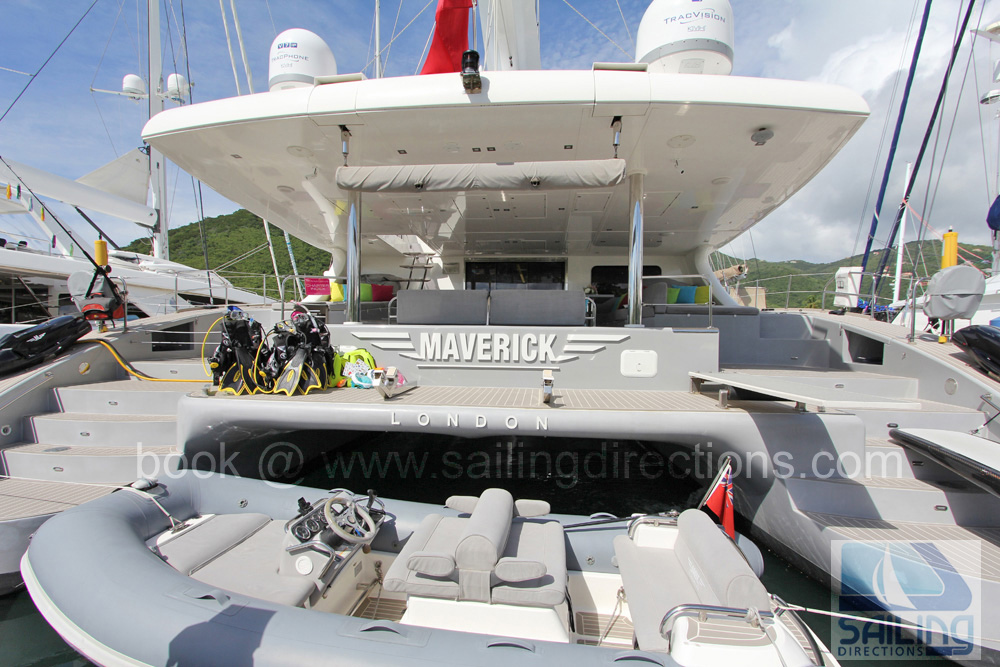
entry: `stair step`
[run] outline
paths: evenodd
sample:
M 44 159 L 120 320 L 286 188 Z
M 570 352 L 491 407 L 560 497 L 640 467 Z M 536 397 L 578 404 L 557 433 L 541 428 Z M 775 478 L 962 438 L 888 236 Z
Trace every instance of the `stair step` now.
M 804 512 L 831 512 L 864 518 L 936 524 L 982 524 L 984 517 L 1000 517 L 1000 499 L 962 480 L 948 481 L 935 481 L 900 478 L 817 479 L 813 478 L 789 478 L 785 483 L 797 508 Z M 991 518 L 985 525 L 997 525 L 1000 520 Z
M 154 382 L 134 380 L 124 380 L 56 388 L 55 392 L 61 411 L 74 413 L 152 415 L 175 416 L 179 397 L 192 392 L 200 391 L 211 382 L 207 378 L 205 382 L 177 383 Z
M 921 408 L 917 410 L 900 411 L 886 410 L 858 410 L 853 412 L 864 422 L 867 436 L 877 438 L 888 438 L 889 431 L 893 428 L 935 428 L 969 432 L 980 427 L 986 419 L 980 411 L 927 401 L 921 401 Z
M 113 489 L 109 487 L 57 482 L 14 479 L 0 477 L 0 521 L 6 521 L 56 513 L 110 493 Z
M 185 379 L 194 382 L 211 382 L 211 378 L 205 372 L 205 362 L 200 358 L 187 358 L 168 360 L 137 361 L 130 363 L 137 371 L 152 378 Z M 206 347 L 206 354 L 210 355 L 214 349 Z
M 95 413 L 67 413 L 46 414 L 29 417 L 28 432 L 33 433 L 35 442 L 48 444 L 94 446 L 174 446 L 176 442 L 176 420 L 173 416 L 159 415 L 105 414 Z
M 140 477 L 160 477 L 168 465 L 176 468 L 179 458 L 176 448 L 164 446 L 128 447 L 82 446 L 53 445 L 37 443 L 24 443 L 5 448 L 0 453 L 5 475 L 16 478 L 69 482 L 108 483 L 118 484 L 129 483 Z

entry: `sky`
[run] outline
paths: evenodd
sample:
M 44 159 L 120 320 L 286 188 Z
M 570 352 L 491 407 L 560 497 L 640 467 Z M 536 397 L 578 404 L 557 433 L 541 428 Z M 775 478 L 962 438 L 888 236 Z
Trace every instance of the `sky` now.
M 862 94 L 873 112 L 860 131 L 817 178 L 771 215 L 724 250 L 737 256 L 773 260 L 831 261 L 862 250 L 870 221 L 924 0 L 732 0 L 736 34 L 734 75 L 824 82 L 844 86 Z M 58 0 L 59 12 L 36 0 L 4 0 L 0 40 L 0 116 L 24 92 L 0 123 L 0 156 L 75 179 L 140 145 L 144 104 L 90 89 L 120 90 L 123 75 L 144 72 L 145 1 L 125 0 Z M 985 215 L 997 192 L 1000 137 L 999 105 L 980 106 L 979 95 L 1000 85 L 993 82 L 993 61 L 1000 57 L 1000 45 L 966 36 L 951 78 L 941 128 L 928 150 L 910 204 L 938 233 L 954 227 L 963 242 L 990 243 Z M 268 49 L 279 31 L 301 26 L 317 33 L 333 48 L 340 73 L 362 71 L 373 76 L 373 0 L 235 0 L 256 92 L 266 90 Z M 539 0 L 543 68 L 588 70 L 593 62 L 630 60 L 634 54 L 633 38 L 649 0 Z M 219 3 L 208 0 L 162 0 L 164 71 L 190 72 L 195 103 L 237 95 Z M 938 0 L 933 6 L 883 210 L 876 246 L 880 248 L 901 199 L 906 162 L 914 160 L 929 120 L 966 1 Z M 388 77 L 416 73 L 433 24 L 434 0 L 382 0 L 382 36 Z M 198 219 L 190 177 L 175 171 L 169 174 L 169 205 L 172 228 Z M 971 27 L 1000 20 L 1000 0 L 979 0 L 973 11 Z M 110 236 L 123 245 L 143 232 L 130 223 L 101 218 Z M 228 213 L 239 207 L 208 190 L 205 196 L 205 216 Z M 247 92 L 230 5 L 224 2 L 243 94 Z M 8 215 L 0 220 L 0 230 L 32 234 L 31 225 Z M 80 231 L 76 214 L 54 205 L 57 214 Z M 183 57 L 179 26 L 184 23 L 189 59 Z

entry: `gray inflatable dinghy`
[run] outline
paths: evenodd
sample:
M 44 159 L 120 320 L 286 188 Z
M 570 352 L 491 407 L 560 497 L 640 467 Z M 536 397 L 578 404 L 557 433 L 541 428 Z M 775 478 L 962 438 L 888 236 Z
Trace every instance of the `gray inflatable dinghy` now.
M 479 497 L 450 497 L 445 507 L 359 495 L 187 472 L 163 484 L 122 490 L 57 515 L 40 527 L 22 561 L 23 578 L 38 609 L 67 642 L 88 658 L 101 665 L 292 665 L 517 664 L 776 665 L 801 666 L 837 663 L 793 612 L 779 610 L 737 547 L 704 512 L 635 517 L 625 525 L 549 513 L 548 502 L 515 500 L 503 489 L 489 489 Z

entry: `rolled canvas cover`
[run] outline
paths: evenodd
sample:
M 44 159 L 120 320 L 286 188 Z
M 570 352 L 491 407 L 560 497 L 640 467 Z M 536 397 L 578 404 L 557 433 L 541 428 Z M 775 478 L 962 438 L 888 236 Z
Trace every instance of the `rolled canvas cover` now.
M 985 289 L 985 278 L 979 270 L 966 264 L 944 269 L 935 274 L 928 285 L 924 312 L 928 317 L 948 320 L 955 319 L 969 319 L 976 312 L 983 297 Z
M 457 192 L 474 190 L 535 191 L 610 187 L 621 183 L 625 177 L 625 161 L 620 159 L 602 160 L 536 162 L 505 164 L 462 164 L 350 167 L 339 167 L 336 177 L 337 186 L 346 191 L 375 192 Z

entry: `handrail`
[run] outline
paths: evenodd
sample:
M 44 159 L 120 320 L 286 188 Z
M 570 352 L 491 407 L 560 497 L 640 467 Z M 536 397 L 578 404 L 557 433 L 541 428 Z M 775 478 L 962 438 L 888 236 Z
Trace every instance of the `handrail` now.
M 659 629 L 661 637 L 669 643 L 671 631 L 676 620 L 683 617 L 698 617 L 703 620 L 710 615 L 725 618 L 740 618 L 755 627 L 759 627 L 755 624 L 758 618 L 762 621 L 766 619 L 773 621 L 774 616 L 772 612 L 757 610 L 753 613 L 750 608 L 740 608 L 701 604 L 682 604 L 673 608 L 666 613 L 661 621 Z
M 708 310 L 708 324 L 707 328 L 713 328 L 714 289 L 711 281 L 701 274 L 676 274 L 672 275 L 643 276 L 641 280 L 654 280 L 658 282 L 663 282 L 676 278 L 689 279 L 696 278 L 705 282 L 709 289 Z M 643 300 L 643 305 L 662 306 L 667 306 L 672 304 L 647 303 Z
M 916 313 L 916 296 L 915 291 L 917 286 L 923 282 L 929 282 L 930 277 L 924 277 L 911 281 L 911 284 L 907 301 L 907 306 L 909 310 L 910 320 L 910 332 L 907 337 L 908 342 L 913 343 L 916 337 L 915 333 Z
M 650 525 L 656 527 L 663 525 L 672 526 L 677 526 L 679 514 L 673 510 L 666 514 L 648 515 L 644 515 L 637 517 L 628 524 L 627 534 L 629 539 L 634 541 L 634 535 L 639 525 Z

